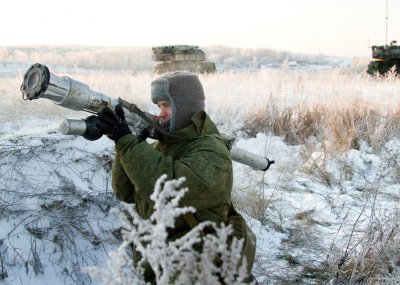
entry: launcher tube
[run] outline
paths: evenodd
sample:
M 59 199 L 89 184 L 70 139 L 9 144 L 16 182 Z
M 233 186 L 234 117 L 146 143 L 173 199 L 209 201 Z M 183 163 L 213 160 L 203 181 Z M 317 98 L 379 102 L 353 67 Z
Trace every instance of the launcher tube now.
M 112 107 L 117 104 L 117 100 L 111 98 L 106 95 L 91 90 L 86 84 L 67 77 L 60 77 L 49 72 L 48 68 L 46 66 L 39 64 L 35 64 L 28 69 L 29 70 L 25 73 L 23 82 L 21 86 L 21 90 L 25 99 L 31 100 L 41 98 L 50 99 L 60 106 L 77 111 L 85 111 L 96 114 L 106 106 Z
M 104 94 L 93 91 L 86 84 L 67 77 L 60 77 L 49 72 L 49 70 L 46 66 L 37 63 L 31 66 L 24 75 L 24 79 L 21 88 L 23 94 L 23 98 L 27 100 L 32 100 L 40 98 L 45 98 L 51 100 L 58 105 L 76 111 L 84 111 L 96 114 L 101 111 L 104 107 L 110 107 L 113 109 L 118 103 L 118 99 L 113 99 Z M 255 169 L 265 171 L 274 162 L 269 160 L 265 157 L 254 154 L 234 146 L 230 148 L 231 154 L 233 160 L 252 167 Z M 95 126 L 91 126 L 89 120 L 73 120 L 67 119 L 60 125 L 60 132 L 65 135 L 87 135 L 88 131 L 95 131 Z M 96 136 L 87 139 L 94 140 L 100 138 L 102 134 L 96 134 Z
M 253 169 L 265 171 L 269 168 L 270 165 L 274 163 L 274 162 L 265 157 L 251 153 L 245 150 L 232 146 L 232 148 L 230 149 L 232 160 L 252 167 Z

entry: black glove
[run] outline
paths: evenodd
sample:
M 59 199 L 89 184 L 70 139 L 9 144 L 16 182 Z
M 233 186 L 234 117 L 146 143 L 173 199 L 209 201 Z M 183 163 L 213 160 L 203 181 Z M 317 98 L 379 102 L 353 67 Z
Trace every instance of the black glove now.
M 99 120 L 96 125 L 103 133 L 116 142 L 122 137 L 128 134 L 132 134 L 126 121 L 125 120 L 125 116 L 122 105 L 118 104 L 115 109 L 116 110 L 115 114 L 108 106 L 97 115 Z
M 145 128 L 138 134 L 138 138 L 142 140 L 143 141 L 147 139 L 150 135 L 150 132 L 149 128 Z

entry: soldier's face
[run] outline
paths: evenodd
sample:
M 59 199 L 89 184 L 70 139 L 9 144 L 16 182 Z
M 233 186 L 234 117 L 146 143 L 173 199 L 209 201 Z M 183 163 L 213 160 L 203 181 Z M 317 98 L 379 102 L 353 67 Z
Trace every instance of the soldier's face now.
M 169 101 L 160 101 L 159 100 L 158 105 L 160 109 L 160 112 L 158 117 L 160 122 L 166 122 L 170 120 L 171 119 L 172 111 L 171 106 Z

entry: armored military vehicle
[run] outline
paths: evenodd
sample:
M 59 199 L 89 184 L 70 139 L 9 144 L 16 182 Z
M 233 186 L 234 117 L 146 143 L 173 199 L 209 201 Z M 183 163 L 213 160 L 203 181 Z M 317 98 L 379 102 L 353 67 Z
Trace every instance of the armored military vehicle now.
M 377 73 L 381 76 L 385 75 L 389 71 L 394 67 L 394 71 L 397 76 L 400 72 L 400 47 L 396 41 L 392 41 L 390 45 L 372 46 L 372 56 L 374 60 L 369 63 L 367 72 L 372 75 Z
M 152 56 L 154 61 L 159 62 L 156 66 L 154 72 L 161 74 L 166 72 L 179 70 L 183 71 L 187 71 L 199 73 L 212 73 L 216 71 L 216 65 L 212 62 L 207 62 L 205 54 L 198 46 L 188 45 L 170 45 L 168 46 L 159 46 L 151 48 L 153 52 Z

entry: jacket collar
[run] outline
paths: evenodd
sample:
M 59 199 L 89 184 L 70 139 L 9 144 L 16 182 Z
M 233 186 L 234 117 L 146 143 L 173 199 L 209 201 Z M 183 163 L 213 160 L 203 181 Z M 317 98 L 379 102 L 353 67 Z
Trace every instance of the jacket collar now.
M 192 116 L 190 125 L 182 129 L 172 132 L 170 134 L 164 134 L 163 137 L 164 141 L 168 143 L 174 142 L 182 140 L 191 140 L 204 135 L 215 134 L 219 134 L 217 127 L 215 125 L 205 111 L 201 111 L 196 113 Z

